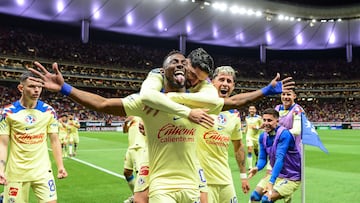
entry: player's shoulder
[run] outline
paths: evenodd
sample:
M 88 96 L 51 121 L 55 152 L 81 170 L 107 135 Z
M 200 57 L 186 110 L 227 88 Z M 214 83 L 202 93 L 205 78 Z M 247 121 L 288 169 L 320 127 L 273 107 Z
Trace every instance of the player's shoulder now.
M 294 107 L 293 111 L 297 114 L 304 112 L 304 110 L 299 104 L 295 104 Z
M 3 109 L 2 108 L 2 113 L 3 117 L 6 117 L 6 115 L 16 113 L 23 109 L 24 109 L 20 103 L 21 102 L 17 101 L 16 102 L 9 104 L 5 105 Z
M 237 116 L 240 116 L 240 114 L 239 110 L 235 109 L 230 109 L 232 110 L 228 110 L 229 113 Z
M 35 108 L 41 112 L 46 113 L 48 113 L 52 115 L 55 119 L 57 119 L 57 115 L 55 109 L 50 105 L 40 100 L 39 99 Z
M 123 101 L 131 103 L 134 102 L 141 101 L 140 93 L 135 93 L 131 94 L 122 99 Z
M 150 70 L 148 74 L 148 76 L 161 76 L 162 78 L 163 72 L 164 72 L 162 68 L 155 68 L 151 70 Z
M 38 110 L 39 110 L 43 112 L 50 111 L 55 111 L 53 107 L 50 105 L 40 100 L 39 99 L 35 108 Z

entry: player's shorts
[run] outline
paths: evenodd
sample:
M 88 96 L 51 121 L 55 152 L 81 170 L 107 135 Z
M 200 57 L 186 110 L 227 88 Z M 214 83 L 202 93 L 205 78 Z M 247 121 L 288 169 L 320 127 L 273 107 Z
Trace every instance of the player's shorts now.
M 292 194 L 300 187 L 301 183 L 301 181 L 292 181 L 287 179 L 279 178 L 278 178 L 274 186 L 274 190 L 276 190 L 281 196 L 285 198 L 285 200 L 291 198 Z
M 79 142 L 79 134 L 77 133 L 73 135 L 73 143 L 74 143 L 78 144 Z
M 208 184 L 208 202 L 225 203 L 235 203 L 239 202 L 237 200 L 235 189 L 233 185 L 234 184 L 222 185 L 216 185 Z
M 128 148 L 126 152 L 124 164 L 124 167 L 125 169 L 134 170 L 137 174 L 140 168 L 140 163 L 144 161 L 143 158 L 145 155 L 143 154 L 148 152 L 143 149 L 145 148 Z
M 67 134 L 66 133 L 62 134 L 64 133 L 59 133 L 59 139 L 61 144 L 66 144 L 67 142 Z
M 197 167 L 198 167 L 199 183 L 199 188 L 200 192 L 207 193 L 208 191 L 207 183 L 206 178 L 204 172 L 204 171 L 200 166 L 200 164 L 198 164 Z
M 34 181 L 25 182 L 13 181 L 9 181 L 7 185 L 5 186 L 4 187 L 4 197 L 3 202 L 28 202 L 29 195 L 30 189 L 31 188 L 33 189 L 34 193 L 39 200 L 40 203 L 43 203 L 52 201 L 57 200 L 57 195 L 55 181 L 52 172 L 49 172 L 42 178 L 38 180 Z
M 247 147 L 252 147 L 258 149 L 259 144 L 258 143 L 258 137 L 255 137 L 251 135 L 246 135 L 246 143 Z
M 68 139 L 68 143 L 74 143 L 74 138 L 72 134 L 69 134 Z
M 163 193 L 157 194 L 150 197 L 149 198 L 149 202 L 154 203 L 179 203 L 177 202 L 186 203 L 200 203 L 200 195 L 199 190 L 187 189 L 182 189 L 180 190 L 175 192 Z
M 258 182 L 257 187 L 265 188 L 271 177 L 271 174 L 266 174 L 265 177 L 264 177 Z
M 285 203 L 287 199 L 291 199 L 292 194 L 298 189 L 301 183 L 301 181 L 293 181 L 286 179 L 281 178 L 277 178 L 276 180 L 273 188 L 283 197 L 284 197 L 285 201 Z M 271 177 L 271 174 L 267 174 L 264 178 L 260 180 L 260 181 L 257 185 L 257 187 L 265 188 Z

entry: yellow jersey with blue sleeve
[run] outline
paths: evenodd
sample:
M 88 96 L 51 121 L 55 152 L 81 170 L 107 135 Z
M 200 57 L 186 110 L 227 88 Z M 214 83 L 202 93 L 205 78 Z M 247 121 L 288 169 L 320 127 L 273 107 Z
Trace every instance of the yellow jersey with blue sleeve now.
M 250 138 L 254 138 L 258 139 L 259 136 L 261 132 L 260 128 L 262 124 L 262 117 L 256 114 L 253 116 L 249 115 L 245 117 L 246 127 L 246 137 Z
M 47 175 L 49 170 L 52 170 L 47 144 L 48 134 L 54 133 L 58 133 L 58 123 L 55 110 L 50 106 L 42 101 L 38 101 L 36 107 L 32 109 L 27 109 L 22 106 L 18 100 L 16 102 L 8 106 L 3 109 L 2 118 L 0 124 L 0 136 L 9 136 L 9 153 L 5 170 L 5 173 L 9 181 L 19 181 L 23 182 L 37 180 L 46 175 Z
M 214 184 L 219 185 L 224 185 L 233 184 L 232 176 L 228 161 L 228 150 L 231 140 L 241 140 L 242 136 L 240 116 L 239 112 L 236 110 L 222 111 L 215 119 L 215 124 L 212 128 L 205 131 L 202 135 L 197 144 L 197 152 L 201 165 L 204 170 L 206 179 L 208 185 Z
M 199 190 L 199 184 L 198 165 L 197 167 L 198 159 L 196 153 L 196 145 L 197 135 L 201 134 L 202 128 L 195 124 L 190 122 L 188 119 L 161 111 L 154 117 L 152 114 L 148 115 L 143 110 L 144 105 L 139 95 L 138 94 L 134 94 L 122 99 L 122 101 L 127 115 L 132 115 L 141 117 L 143 121 L 148 141 L 149 167 L 149 197 L 160 194 L 178 191 L 184 189 Z

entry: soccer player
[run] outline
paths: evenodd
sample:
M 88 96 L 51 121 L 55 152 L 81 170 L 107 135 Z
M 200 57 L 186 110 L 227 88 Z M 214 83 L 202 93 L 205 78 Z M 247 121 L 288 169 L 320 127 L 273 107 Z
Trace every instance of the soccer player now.
M 124 167 L 124 175 L 126 179 L 132 193 L 134 193 L 135 177 L 138 173 L 140 169 L 140 165 L 141 159 L 144 155 L 145 148 L 147 147 L 147 143 L 145 135 L 143 123 L 140 117 L 132 116 L 128 116 L 124 123 L 123 132 L 128 134 L 128 139 L 129 143 L 127 151 L 125 156 Z M 123 202 L 126 203 L 132 203 L 134 198 L 133 195 Z M 135 170 L 135 176 L 133 175 Z
M 161 203 L 165 202 L 170 203 L 180 202 L 185 203 L 193 203 L 199 201 L 199 177 L 196 164 L 198 162 L 196 154 L 196 135 L 201 134 L 201 127 L 196 125 L 186 118 L 160 111 L 155 116 L 146 114 L 140 95 L 134 94 L 122 99 L 120 98 L 105 98 L 98 95 L 77 89 L 64 82 L 64 80 L 56 64 L 53 64 L 54 74 L 49 73 L 42 65 L 36 62 L 35 65 L 44 73 L 41 73 L 33 69 L 29 69 L 40 76 L 45 87 L 52 91 L 59 91 L 72 99 L 78 103 L 95 110 L 120 116 L 134 115 L 142 118 L 145 128 L 145 133 L 148 138 L 150 180 L 149 191 L 149 202 L 156 203 Z M 165 92 L 176 91 L 185 91 L 185 83 L 186 75 L 185 71 L 186 61 L 185 57 L 179 53 L 171 53 L 165 60 L 163 65 L 164 83 Z M 35 82 L 41 80 L 34 78 Z
M 42 91 L 42 84 L 28 78 L 36 76 L 29 72 L 25 72 L 20 77 L 20 83 L 17 87 L 21 94 L 20 99 L 4 108 L 2 114 L 2 118 L 0 124 L 0 184 L 4 184 L 4 202 L 28 202 L 30 187 L 40 202 L 46 202 L 55 203 L 57 199 L 57 193 L 47 145 L 47 141 L 49 138 L 57 168 L 57 177 L 61 179 L 67 177 L 67 173 L 64 167 L 61 152 L 61 147 L 58 135 L 58 123 L 55 111 L 51 106 L 39 100 L 40 95 Z
M 250 189 L 246 174 L 245 155 L 245 150 L 241 140 L 242 138 L 240 116 L 239 112 L 236 110 L 230 110 L 226 111 L 222 111 L 215 119 L 215 126 L 204 133 L 198 141 L 197 153 L 207 181 L 208 193 L 208 203 L 221 203 L 238 202 L 237 199 L 231 171 L 228 160 L 228 149 L 231 141 L 232 142 L 236 161 L 240 171 L 240 180 L 242 183 L 242 189 L 244 193 L 247 193 Z M 235 87 L 235 72 L 233 68 L 229 66 L 222 66 L 215 69 L 212 82 L 218 92 L 219 97 L 226 98 L 230 96 Z
M 279 124 L 290 130 L 290 132 L 294 135 L 298 137 L 300 137 L 301 131 L 301 115 L 304 111 L 304 110 L 299 104 L 295 103 L 296 95 L 296 94 L 293 88 L 290 91 L 282 93 L 281 96 L 281 100 L 282 104 L 276 106 L 275 108 L 279 113 L 280 117 L 279 118 Z
M 179 93 L 173 92 L 169 93 L 165 96 L 159 91 L 162 90 L 163 78 L 159 69 L 153 69 L 143 83 L 140 92 L 144 105 L 153 109 L 160 110 L 170 113 L 189 118 L 193 122 L 204 126 L 204 123 L 213 125 L 213 122 L 207 113 L 212 114 L 218 114 L 222 110 L 236 109 L 265 96 L 279 94 L 293 88 L 295 83 L 293 82 L 291 77 L 286 78 L 279 82 L 280 74 L 277 74 L 270 84 L 263 88 L 255 91 L 239 94 L 226 98 L 220 98 L 215 87 L 211 83 L 208 77 L 214 68 L 214 63 L 212 58 L 206 51 L 201 48 L 199 48 L 192 51 L 188 56 L 189 63 L 187 66 L 187 70 L 189 81 L 187 86 L 188 90 L 191 94 L 187 93 Z M 196 112 L 190 108 L 194 107 L 200 107 L 209 109 L 207 112 Z
M 69 139 L 68 130 L 67 120 L 67 116 L 68 115 L 64 114 L 63 115 L 62 114 L 58 120 L 59 122 L 59 139 L 61 144 L 62 152 L 62 156 L 63 158 L 68 156 L 67 147 Z
M 207 98 L 207 103 L 212 109 L 207 113 L 213 113 L 214 111 L 220 111 L 219 107 L 222 103 L 217 94 L 217 92 L 208 77 L 213 72 L 214 66 L 213 58 L 202 48 L 194 49 L 187 57 L 188 58 L 187 71 L 187 87 L 189 92 L 195 93 L 193 97 L 196 98 Z M 174 113 L 180 116 L 189 118 L 193 122 L 200 124 L 204 118 L 210 119 L 206 113 L 200 114 L 194 114 L 191 108 L 177 103 L 171 100 L 159 91 L 163 88 L 163 77 L 159 68 L 152 70 L 142 84 L 140 94 L 143 98 L 143 103 L 154 109 L 161 109 L 167 112 Z
M 269 159 L 272 170 L 271 176 L 268 182 L 262 187 L 258 185 L 251 195 L 250 199 L 253 202 L 258 202 L 260 201 L 269 203 L 274 202 L 279 199 L 290 197 L 299 187 L 301 182 L 301 149 L 296 145 L 295 136 L 291 134 L 289 130 L 279 124 L 279 113 L 274 109 L 271 108 L 264 110 L 262 118 L 264 123 L 263 126 L 264 132 L 260 134 L 259 141 L 260 151 L 257 165 L 249 171 L 249 179 L 259 171 L 263 169 Z
M 76 156 L 76 153 L 79 142 L 79 136 L 78 129 L 80 128 L 80 124 L 76 118 L 71 114 L 68 115 L 68 120 L 67 125 L 68 125 L 70 141 L 69 142 L 69 156 L 73 157 Z
M 253 157 L 252 155 L 254 151 L 254 153 L 257 161 L 258 155 L 258 139 L 261 131 L 260 130 L 262 123 L 262 117 L 256 114 L 257 110 L 255 106 L 254 105 L 250 105 L 248 109 L 249 112 L 248 117 L 247 115 L 245 119 L 246 125 L 246 140 L 248 153 L 247 154 L 247 158 L 248 168 L 251 169 L 253 165 Z

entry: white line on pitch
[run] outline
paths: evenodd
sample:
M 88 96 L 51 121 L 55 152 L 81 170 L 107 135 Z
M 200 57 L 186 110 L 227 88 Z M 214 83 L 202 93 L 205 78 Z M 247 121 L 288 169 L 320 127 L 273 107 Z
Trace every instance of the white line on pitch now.
M 109 148 L 111 149 L 107 148 L 102 148 L 104 149 L 81 149 L 81 151 L 97 151 L 95 152 L 100 151 L 125 151 L 128 149 L 126 148 Z
M 85 161 L 78 159 L 74 157 L 71 157 L 71 159 L 86 165 L 94 168 L 109 174 L 112 175 L 113 175 L 120 178 L 124 179 L 126 178 L 122 175 L 111 171 L 95 165 Z

